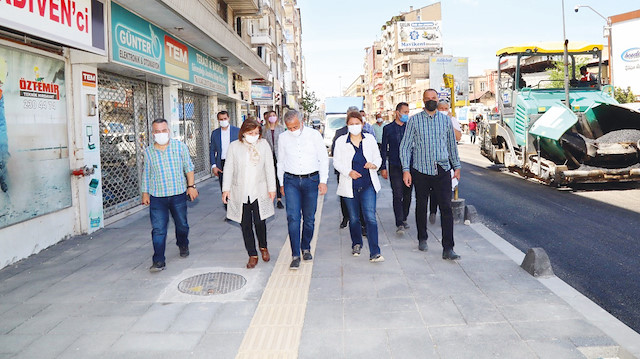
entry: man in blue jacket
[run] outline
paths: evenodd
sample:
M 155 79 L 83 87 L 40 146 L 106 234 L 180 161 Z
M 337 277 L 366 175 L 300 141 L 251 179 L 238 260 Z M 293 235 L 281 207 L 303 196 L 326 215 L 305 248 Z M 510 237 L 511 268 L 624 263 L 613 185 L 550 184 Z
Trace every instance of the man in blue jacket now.
M 222 192 L 223 176 L 223 171 L 228 147 L 231 142 L 238 140 L 239 132 L 239 127 L 231 126 L 229 122 L 229 115 L 227 111 L 220 111 L 217 115 L 220 127 L 212 131 L 210 145 L 210 161 L 212 165 L 212 174 L 219 178 L 220 187 Z

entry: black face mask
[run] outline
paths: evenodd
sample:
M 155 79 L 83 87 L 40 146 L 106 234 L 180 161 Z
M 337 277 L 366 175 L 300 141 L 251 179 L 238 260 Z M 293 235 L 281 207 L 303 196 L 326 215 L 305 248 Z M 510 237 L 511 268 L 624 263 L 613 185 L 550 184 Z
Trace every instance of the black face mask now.
M 430 111 L 435 111 L 437 108 L 437 101 L 433 100 L 429 100 L 428 102 L 427 100 L 425 105 L 427 110 Z

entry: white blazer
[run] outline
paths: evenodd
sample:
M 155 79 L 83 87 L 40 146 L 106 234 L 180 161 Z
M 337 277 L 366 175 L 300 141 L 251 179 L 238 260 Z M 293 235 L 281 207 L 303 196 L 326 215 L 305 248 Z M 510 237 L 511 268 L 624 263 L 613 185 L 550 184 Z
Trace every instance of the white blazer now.
M 353 198 L 353 192 L 352 179 L 348 174 L 353 170 L 352 165 L 352 161 L 355 154 L 355 150 L 352 144 L 347 142 L 349 133 L 338 138 L 336 141 L 333 157 L 333 163 L 334 167 L 340 174 L 340 178 L 337 190 L 337 195 L 348 198 Z M 373 163 L 376 167 L 376 169 L 369 169 L 372 185 L 377 193 L 381 187 L 377 173 L 377 169 L 380 167 L 382 160 L 377 142 L 373 135 L 365 133 L 362 142 L 363 154 L 367 162 Z
M 227 218 L 236 222 L 240 223 L 242 218 L 243 203 L 246 203 L 247 198 L 242 196 L 245 192 L 246 153 L 247 151 L 246 145 L 241 141 L 234 141 L 229 144 L 224 168 L 223 185 L 222 192 L 229 191 L 229 196 L 227 208 Z M 260 219 L 263 220 L 275 214 L 273 202 L 268 196 L 268 192 L 276 192 L 275 173 L 273 158 L 270 146 L 265 139 L 261 139 L 255 144 L 260 154 L 260 161 L 257 168 L 260 175 L 250 180 L 255 181 L 258 192 L 258 203 Z

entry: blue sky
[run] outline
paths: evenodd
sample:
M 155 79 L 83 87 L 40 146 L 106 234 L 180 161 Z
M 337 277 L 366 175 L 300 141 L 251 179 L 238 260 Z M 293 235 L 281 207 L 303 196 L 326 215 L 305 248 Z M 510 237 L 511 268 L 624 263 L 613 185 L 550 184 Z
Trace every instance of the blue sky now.
M 321 97 L 337 96 L 341 84 L 344 89 L 363 71 L 364 48 L 371 45 L 380 35 L 380 27 L 393 16 L 408 10 L 410 6 L 418 8 L 437 2 L 427 0 L 422 2 L 402 0 L 379 1 L 375 0 L 298 0 L 302 18 L 302 47 L 306 62 L 307 85 Z M 562 0 L 442 0 L 442 26 L 444 46 L 444 54 L 469 58 L 469 75 L 479 75 L 485 69 L 496 68 L 496 51 L 503 47 L 538 41 L 562 41 Z M 565 0 L 566 35 L 570 41 L 583 41 L 606 44 L 603 34 L 604 20 L 589 9 L 583 8 L 577 13 L 573 12 L 576 5 L 589 5 L 606 17 L 640 9 L 640 2 L 636 0 Z

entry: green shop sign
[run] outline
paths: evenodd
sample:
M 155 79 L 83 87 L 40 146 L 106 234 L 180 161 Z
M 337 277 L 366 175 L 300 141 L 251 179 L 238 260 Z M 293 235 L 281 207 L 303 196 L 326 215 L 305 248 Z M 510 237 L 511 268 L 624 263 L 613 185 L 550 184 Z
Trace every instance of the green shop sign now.
M 112 1 L 111 6 L 111 41 L 112 57 L 113 61 L 196 85 L 224 94 L 228 94 L 228 68 L 204 53 L 174 38 L 164 31 L 130 12 Z

